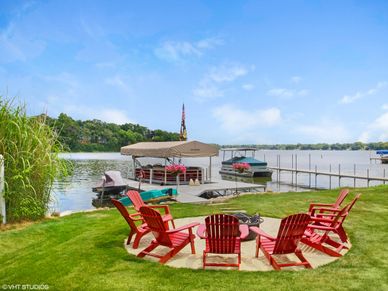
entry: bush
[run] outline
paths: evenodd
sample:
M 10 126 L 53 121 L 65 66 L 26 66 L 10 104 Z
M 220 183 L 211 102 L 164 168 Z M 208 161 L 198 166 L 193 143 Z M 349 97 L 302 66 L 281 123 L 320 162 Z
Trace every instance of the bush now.
M 44 116 L 37 118 L 28 117 L 26 113 L 25 106 L 21 105 L 14 106 L 12 100 L 5 100 L 0 97 L 0 154 L 4 156 L 5 178 L 5 197 L 8 221 L 35 220 L 44 216 L 47 212 L 50 199 L 51 188 L 55 179 L 59 176 L 67 173 L 67 163 L 58 156 L 62 149 L 61 145 L 58 141 L 56 133 L 47 125 Z

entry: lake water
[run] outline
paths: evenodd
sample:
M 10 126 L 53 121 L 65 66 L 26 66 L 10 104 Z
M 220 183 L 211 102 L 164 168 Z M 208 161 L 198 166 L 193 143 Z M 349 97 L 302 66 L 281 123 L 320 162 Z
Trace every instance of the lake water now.
M 99 180 L 106 170 L 119 170 L 123 177 L 133 177 L 132 159 L 128 156 L 123 156 L 118 153 L 71 153 L 60 155 L 66 159 L 72 160 L 74 164 L 74 171 L 73 175 L 55 183 L 53 189 L 53 200 L 51 208 L 59 212 L 84 210 L 93 208 L 91 202 L 95 195 L 91 189 Z M 369 176 L 383 177 L 385 171 L 388 177 L 388 164 L 370 163 L 370 157 L 375 157 L 374 152 L 364 151 L 290 151 L 267 150 L 263 151 L 257 151 L 255 157 L 260 160 L 266 160 L 269 166 L 277 166 L 280 156 L 280 167 L 295 168 L 296 161 L 298 169 L 310 169 L 315 170 L 315 165 L 318 171 L 329 171 L 331 166 L 332 172 L 338 172 L 339 164 L 341 173 L 353 174 L 355 169 L 357 174 L 366 176 L 369 168 Z M 257 179 L 253 180 L 248 179 L 247 182 L 265 183 L 268 189 L 278 192 L 295 191 L 306 191 L 310 185 L 315 188 L 315 178 L 306 174 L 298 174 L 298 187 L 291 185 L 292 179 L 295 184 L 295 174 L 292 178 L 291 173 L 281 172 L 279 184 L 277 180 L 277 175 L 275 171 L 270 180 Z M 182 159 L 182 163 L 186 165 L 208 167 L 210 158 L 193 158 L 191 159 Z M 212 157 L 212 179 L 221 179 L 218 172 L 221 166 L 222 158 L 221 153 L 219 157 Z M 329 188 L 330 182 L 328 177 L 318 175 L 316 188 Z M 341 186 L 353 187 L 354 180 L 342 178 Z M 159 159 L 139 159 L 143 165 L 150 163 L 163 162 Z M 339 187 L 338 178 L 331 178 L 331 188 Z M 366 180 L 357 180 L 356 187 L 367 187 Z M 370 186 L 381 184 L 381 182 L 371 181 Z

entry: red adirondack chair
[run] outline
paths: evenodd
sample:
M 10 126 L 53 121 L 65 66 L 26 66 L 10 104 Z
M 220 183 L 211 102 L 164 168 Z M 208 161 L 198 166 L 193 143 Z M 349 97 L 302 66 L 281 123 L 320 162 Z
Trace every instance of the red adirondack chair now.
M 127 222 L 130 228 L 130 231 L 126 244 L 129 245 L 132 239 L 133 235 L 135 235 L 136 234 L 133 246 L 134 249 L 138 248 L 139 243 L 141 239 L 143 236 L 151 231 L 149 227 L 145 223 L 141 224 L 138 226 L 134 223 L 137 221 L 143 221 L 139 213 L 133 214 L 129 214 L 126 208 L 120 201 L 113 199 L 111 199 L 112 202 L 119 211 L 123 217 Z
M 278 233 L 276 238 L 269 235 L 257 227 L 250 227 L 251 230 L 257 233 L 256 244 L 256 258 L 259 254 L 259 250 L 260 248 L 275 270 L 279 270 L 283 267 L 296 266 L 303 266 L 306 268 L 312 268 L 309 262 L 306 260 L 298 246 L 298 244 L 302 237 L 310 220 L 310 215 L 301 213 L 299 214 L 294 214 L 282 219 Z M 273 255 L 287 254 L 294 253 L 299 258 L 301 262 L 278 263 L 275 259 Z
M 311 217 L 312 222 L 306 230 L 305 235 L 302 239 L 302 242 L 312 247 L 329 255 L 339 257 L 341 256 L 340 251 L 345 248 L 349 248 L 344 244 L 348 242 L 348 237 L 343 227 L 343 223 L 349 214 L 356 201 L 360 198 L 361 194 L 358 194 L 352 201 L 340 210 L 331 208 L 323 208 L 319 215 Z M 336 233 L 342 242 L 337 242 L 330 237 L 331 232 Z
M 138 191 L 133 190 L 129 190 L 127 193 L 128 198 L 130 199 L 136 211 L 140 212 L 139 211 L 142 206 L 149 206 L 150 208 L 157 209 L 163 209 L 165 214 L 161 216 L 164 222 L 165 222 L 167 227 L 168 227 L 168 223 L 170 220 L 173 227 L 174 228 L 176 227 L 175 226 L 172 215 L 171 216 L 170 210 L 168 205 L 147 205 L 143 200 Z
M 311 215 L 315 215 L 314 214 L 319 212 L 322 207 L 327 208 L 332 208 L 339 209 L 340 206 L 349 193 L 349 189 L 342 189 L 339 194 L 335 203 L 331 204 L 325 203 L 312 203 L 310 204 L 308 213 Z
M 236 267 L 240 268 L 241 260 L 241 240 L 248 236 L 249 232 L 249 229 L 247 225 L 240 225 L 238 219 L 234 216 L 222 214 L 217 214 L 206 217 L 205 221 L 205 225 L 201 225 L 197 230 L 197 235 L 206 240 L 206 246 L 203 255 L 203 269 L 207 266 L 217 266 Z M 206 262 L 207 256 L 208 253 L 219 254 L 237 254 L 238 258 L 237 263 L 210 263 Z
M 141 206 L 140 209 L 140 213 L 151 230 L 155 238 L 148 247 L 147 247 L 136 256 L 143 257 L 147 255 L 155 257 L 160 259 L 159 262 L 163 264 L 173 257 L 182 249 L 188 244 L 191 243 L 191 248 L 192 254 L 195 254 L 195 249 L 194 242 L 195 236 L 192 231 L 192 228 L 200 224 L 198 223 L 193 223 L 174 229 L 169 230 L 162 218 L 161 214 L 157 211 L 148 206 Z M 160 245 L 167 247 L 171 249 L 168 253 L 164 255 L 159 255 L 150 252 Z M 188 233 L 183 232 L 188 229 Z

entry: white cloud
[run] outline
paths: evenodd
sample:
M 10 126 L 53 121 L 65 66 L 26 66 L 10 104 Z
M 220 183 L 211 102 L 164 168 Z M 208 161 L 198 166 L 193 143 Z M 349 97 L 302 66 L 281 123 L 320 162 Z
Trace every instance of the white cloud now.
M 359 91 L 352 95 L 346 95 L 341 98 L 339 102 L 340 103 L 345 104 L 349 104 L 354 102 L 359 99 L 363 98 L 367 96 L 371 96 L 376 94 L 379 92 L 388 85 L 388 82 L 386 81 L 380 81 L 382 82 L 378 82 L 375 87 L 368 90 L 364 92 L 361 92 Z
M 248 84 L 243 84 L 242 87 L 244 90 L 249 91 L 253 90 L 255 87 L 253 84 L 250 84 L 246 83 Z
M 224 90 L 220 86 L 225 83 L 230 83 L 243 76 L 247 74 L 250 70 L 246 66 L 234 63 L 227 63 L 222 65 L 213 67 L 209 70 L 200 81 L 197 87 L 193 90 L 193 94 L 198 102 L 203 102 L 209 99 L 220 97 L 224 96 Z
M 267 95 L 271 96 L 280 97 L 290 97 L 294 96 L 294 94 L 293 90 L 282 88 L 274 88 L 267 91 Z
M 381 115 L 377 117 L 374 121 L 367 126 L 365 131 L 361 134 L 360 139 L 360 140 L 364 142 L 373 141 L 387 141 L 388 139 L 388 112 L 386 112 Z
M 383 110 L 388 110 L 388 104 L 383 104 L 382 107 Z
M 209 38 L 201 40 L 196 43 L 196 47 L 197 47 L 200 49 L 211 49 L 217 47 L 215 46 L 223 45 L 223 43 L 224 43 L 222 39 L 213 37 L 214 38 Z
M 327 120 L 323 120 L 320 122 L 315 124 L 303 125 L 296 127 L 295 131 L 299 134 L 305 135 L 306 139 L 313 143 L 324 142 L 328 143 L 345 142 L 349 141 L 351 137 L 350 136 L 348 130 L 339 122 L 331 121 Z
M 215 82 L 220 83 L 225 82 L 229 82 L 233 81 L 239 77 L 246 75 L 248 73 L 248 69 L 244 66 L 237 64 L 226 64 L 221 66 L 215 67 L 213 67 L 208 74 L 207 78 Z
M 240 109 L 230 104 L 228 104 L 215 108 L 213 111 L 213 115 L 220 124 L 223 129 L 228 132 L 243 134 L 244 130 L 245 132 L 258 127 L 269 127 L 274 126 L 278 124 L 282 121 L 281 113 L 279 109 L 274 107 L 262 110 L 253 110 L 249 111 Z
M 267 91 L 267 95 L 271 96 L 278 97 L 288 98 L 296 96 L 306 96 L 309 94 L 309 90 L 305 89 L 298 90 L 283 88 L 274 88 Z
M 118 124 L 131 123 L 137 123 L 128 118 L 127 114 L 125 111 L 113 108 L 100 108 L 86 107 L 82 105 L 68 105 L 64 107 L 63 111 L 72 116 L 76 115 L 85 120 L 88 119 L 92 120 L 93 119 L 97 119 L 105 122 Z
M 356 140 L 364 143 L 367 143 L 370 139 L 370 133 L 367 131 L 363 132 L 362 133 L 358 139 Z
M 196 100 L 200 102 L 203 102 L 209 99 L 211 99 L 223 96 L 223 91 L 219 89 L 216 85 L 206 82 L 201 82 L 198 87 L 193 90 L 193 94 L 197 97 Z
M 115 75 L 115 76 L 107 78 L 104 80 L 106 84 L 110 85 L 129 94 L 131 93 L 131 89 L 124 77 L 119 75 Z
M 291 76 L 291 80 L 290 78 L 291 83 L 296 84 L 300 83 L 303 79 L 302 77 L 298 76 L 293 76 L 292 78 Z
M 379 130 L 387 131 L 388 133 L 388 111 L 377 118 L 374 122 L 371 127 L 376 129 Z
M 197 42 L 179 41 L 165 41 L 158 47 L 154 51 L 155 55 L 159 58 L 167 61 L 174 62 L 180 62 L 184 60 L 189 57 L 198 57 L 202 56 L 205 50 L 213 49 L 215 47 L 223 44 L 222 40 L 218 38 L 207 38 L 201 40 Z
M 306 89 L 303 89 L 298 91 L 297 90 L 296 95 L 301 96 L 307 96 L 310 92 L 310 91 Z
M 128 118 L 126 113 L 124 111 L 115 109 L 106 109 L 96 113 L 94 118 L 96 118 L 106 122 L 118 124 L 130 123 L 134 123 L 133 121 Z

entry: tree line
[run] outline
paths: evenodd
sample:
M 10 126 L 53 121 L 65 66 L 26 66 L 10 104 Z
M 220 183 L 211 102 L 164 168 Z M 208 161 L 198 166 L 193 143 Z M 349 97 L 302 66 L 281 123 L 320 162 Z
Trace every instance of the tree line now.
M 119 151 L 122 146 L 139 142 L 150 141 L 179 141 L 179 133 L 163 131 L 159 129 L 151 130 L 144 126 L 137 124 L 128 123 L 120 125 L 105 122 L 96 119 L 83 121 L 79 120 L 75 120 L 62 112 L 57 118 L 53 118 L 43 115 L 38 116 L 38 118 L 44 118 L 46 123 L 58 134 L 58 139 L 62 144 L 65 150 L 73 152 L 111 152 Z
M 348 143 L 338 143 L 330 144 L 326 143 L 308 144 L 282 144 L 266 145 L 246 144 L 242 145 L 238 145 L 238 147 L 250 147 L 255 148 L 259 150 L 371 150 L 388 149 L 388 141 L 386 142 L 378 142 L 364 143 L 360 142 Z M 236 147 L 236 145 L 225 145 L 222 147 Z
M 128 123 L 121 125 L 101 121 L 96 119 L 83 121 L 79 120 L 75 120 L 71 117 L 63 113 L 56 118 L 52 118 L 45 115 L 38 116 L 38 118 L 44 118 L 46 123 L 58 134 L 58 139 L 67 151 L 80 152 L 106 152 L 119 151 L 122 146 L 139 142 L 148 141 L 179 141 L 179 133 L 165 131 L 160 129 L 152 130 L 144 126 L 137 124 Z M 330 144 L 326 143 L 306 144 L 296 143 L 298 144 L 272 144 L 274 145 L 263 144 L 222 145 L 222 147 L 252 147 L 257 149 L 272 150 L 369 150 L 388 149 L 388 141 L 386 142 L 378 142 L 364 143 L 360 142 L 348 143 L 338 143 Z

